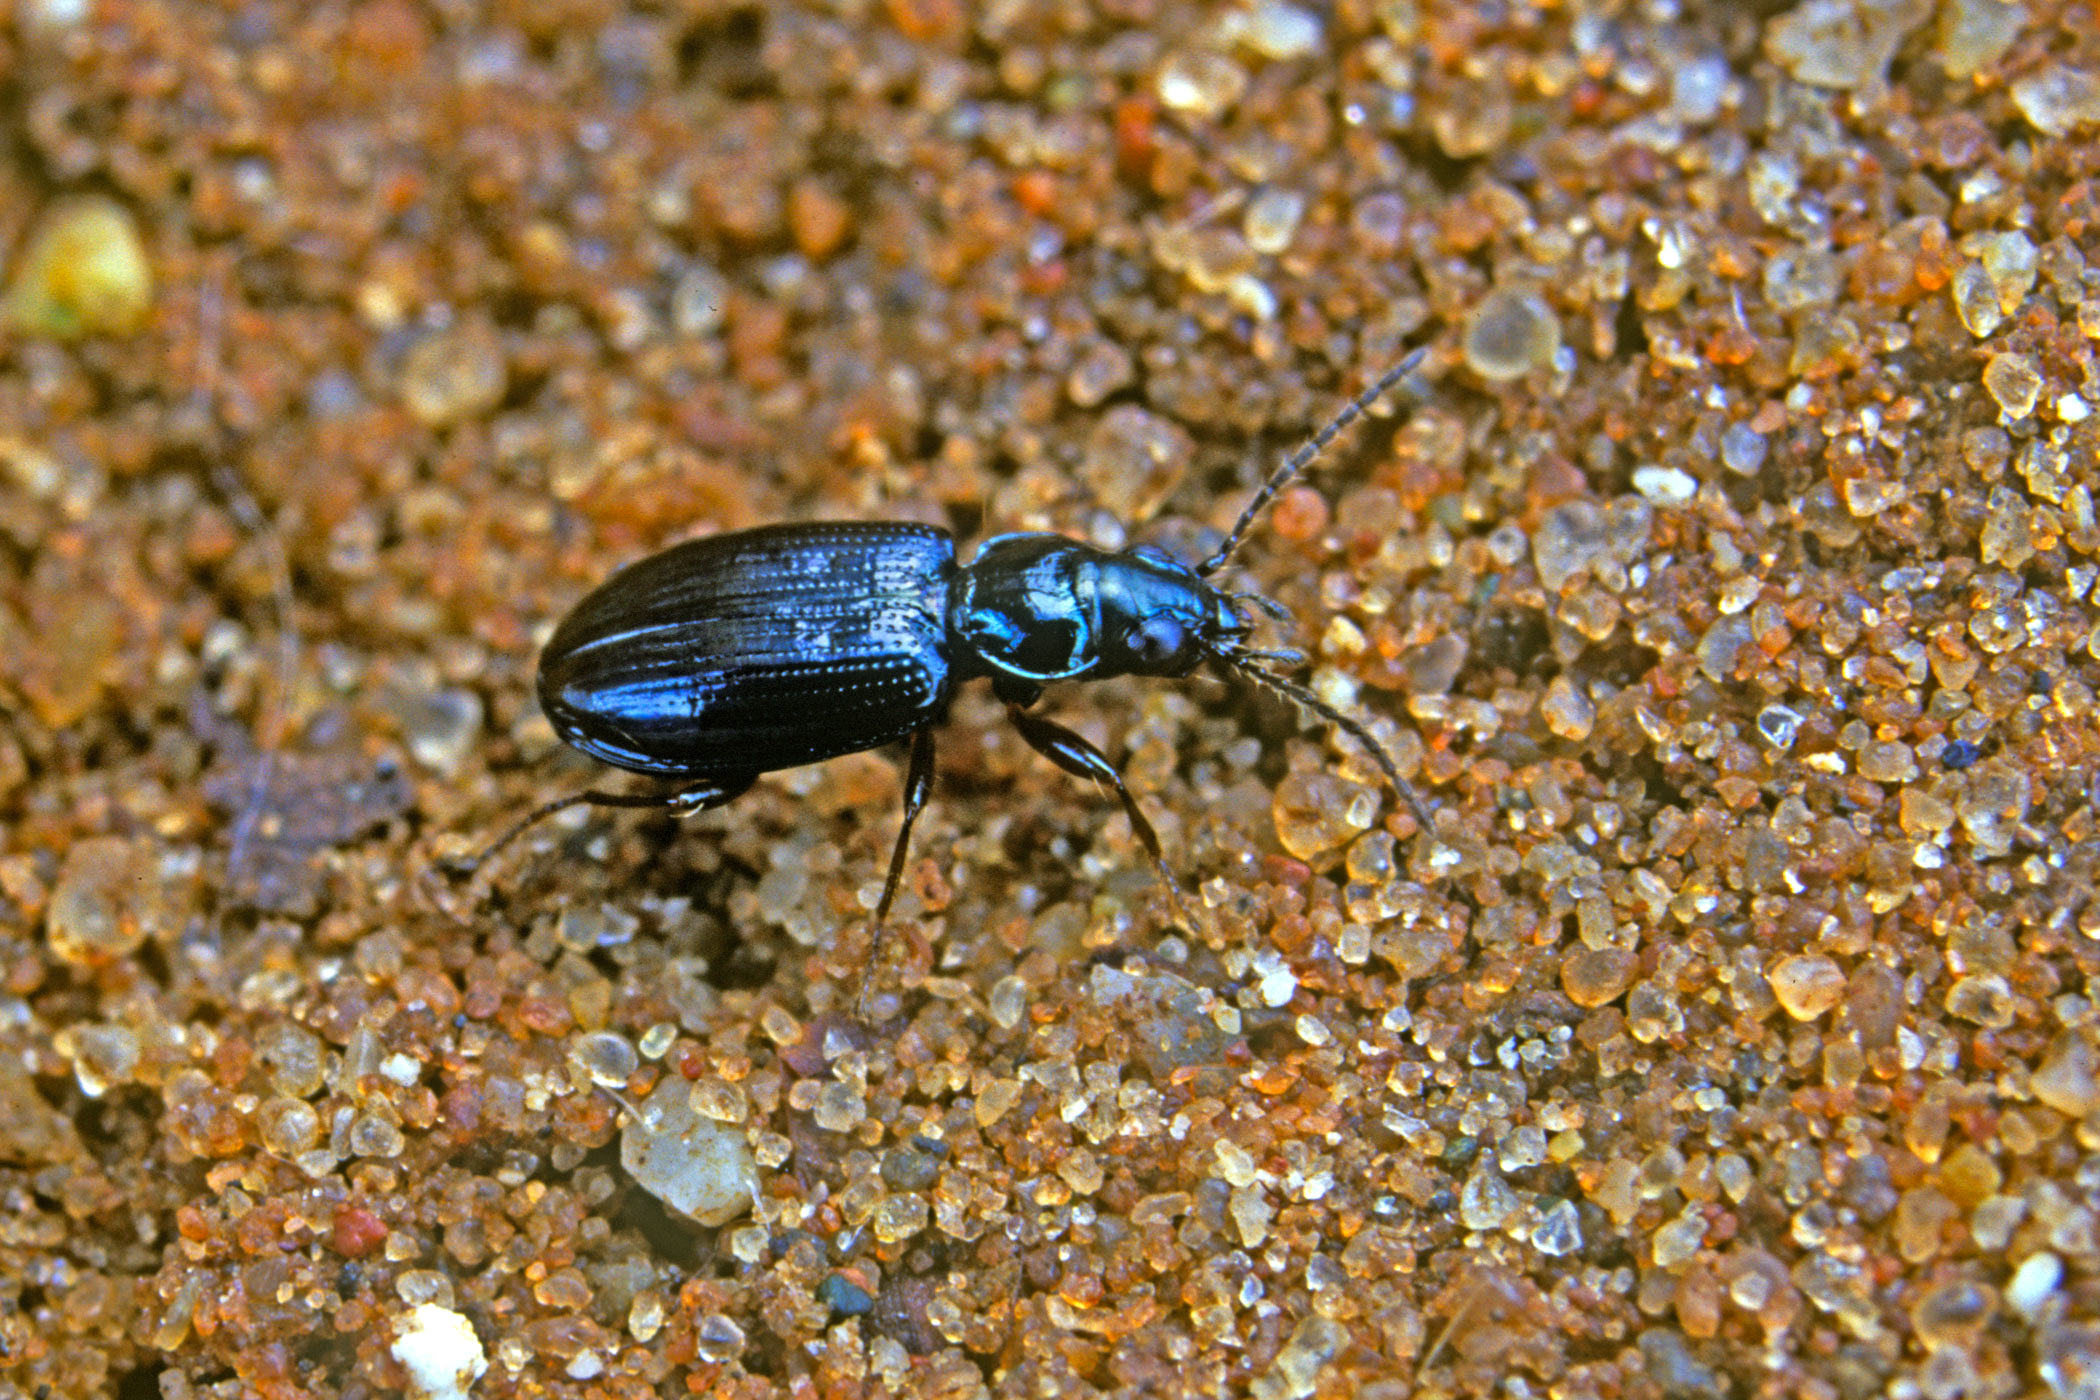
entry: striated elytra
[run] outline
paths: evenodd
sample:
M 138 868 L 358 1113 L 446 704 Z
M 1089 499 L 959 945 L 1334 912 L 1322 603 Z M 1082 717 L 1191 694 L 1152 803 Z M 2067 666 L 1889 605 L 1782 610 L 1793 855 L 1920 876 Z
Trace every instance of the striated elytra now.
M 910 738 L 904 809 L 876 918 L 886 917 L 902 876 L 911 828 L 931 789 L 934 731 L 960 683 L 987 678 L 1024 739 L 1061 768 L 1111 787 L 1178 903 L 1180 897 L 1153 830 L 1110 760 L 1082 736 L 1029 711 L 1048 683 L 1134 675 L 1184 678 L 1203 664 L 1256 681 L 1302 704 L 1359 739 L 1427 828 L 1430 817 L 1385 750 L 1359 721 L 1271 668 L 1303 661 L 1299 653 L 1251 647 L 1255 612 L 1284 616 L 1269 599 L 1212 584 L 1265 505 L 1348 424 L 1422 359 L 1418 350 L 1367 389 L 1269 477 L 1215 553 L 1193 565 L 1150 545 L 1109 552 L 1054 533 L 1005 534 L 987 540 L 962 564 L 947 530 L 906 522 L 781 524 L 689 541 L 625 567 L 582 600 L 557 628 L 539 660 L 541 707 L 562 740 L 604 763 L 676 782 L 668 793 L 624 794 L 592 790 L 552 801 L 522 818 L 469 864 L 475 868 L 539 819 L 576 804 L 697 811 L 730 802 L 763 775 Z

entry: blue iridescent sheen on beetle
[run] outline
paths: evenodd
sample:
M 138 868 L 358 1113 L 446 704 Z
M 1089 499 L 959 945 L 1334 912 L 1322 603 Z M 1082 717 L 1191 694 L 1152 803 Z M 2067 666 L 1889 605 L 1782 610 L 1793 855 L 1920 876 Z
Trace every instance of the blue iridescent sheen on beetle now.
M 626 567 L 584 598 L 558 627 L 540 657 L 538 696 L 562 740 L 612 766 L 676 781 L 670 794 L 581 793 L 552 802 L 525 816 L 470 864 L 476 867 L 538 819 L 574 804 L 699 810 L 729 802 L 766 773 L 911 739 L 902 823 L 876 916 L 885 918 L 901 879 L 911 828 L 931 789 L 934 726 L 945 716 L 959 683 L 986 678 L 1024 739 L 1062 768 L 1110 787 L 1178 903 L 1179 893 L 1153 830 L 1112 762 L 1082 736 L 1029 711 L 1049 683 L 1126 676 L 1185 677 L 1206 664 L 1267 686 L 1314 711 L 1359 739 L 1426 828 L 1431 818 L 1383 747 L 1360 722 L 1272 668 L 1302 662 L 1300 654 L 1250 646 L 1257 611 L 1281 619 L 1283 610 L 1257 594 L 1224 590 L 1212 582 L 1270 499 L 1350 422 L 1421 360 L 1419 351 L 1381 378 L 1269 477 L 1215 553 L 1193 565 L 1149 545 L 1110 551 L 1047 532 L 988 538 L 963 565 L 948 531 L 907 522 L 782 524 L 690 541 Z

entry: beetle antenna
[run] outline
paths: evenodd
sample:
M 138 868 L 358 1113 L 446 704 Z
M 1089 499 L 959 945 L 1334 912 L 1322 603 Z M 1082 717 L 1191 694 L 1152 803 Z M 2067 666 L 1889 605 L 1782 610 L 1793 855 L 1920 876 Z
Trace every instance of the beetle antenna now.
M 1273 472 L 1253 497 L 1220 547 L 1194 570 L 1200 576 L 1207 577 L 1226 564 L 1263 509 L 1299 473 L 1390 388 L 1420 365 L 1428 347 L 1421 347 L 1408 355 L 1349 403 L 1338 414 Z
M 1272 664 L 1293 667 L 1303 665 L 1307 659 L 1305 652 L 1294 649 L 1277 649 L 1271 650 L 1248 648 L 1240 648 L 1235 655 L 1249 661 L 1266 665 Z
M 1242 654 L 1227 659 L 1239 673 L 1297 702 L 1353 737 L 1369 752 L 1397 794 L 1407 804 L 1423 831 L 1434 834 L 1435 824 L 1429 808 L 1410 783 L 1401 774 L 1391 754 L 1360 720 L 1322 700 L 1308 688 L 1263 668 Z

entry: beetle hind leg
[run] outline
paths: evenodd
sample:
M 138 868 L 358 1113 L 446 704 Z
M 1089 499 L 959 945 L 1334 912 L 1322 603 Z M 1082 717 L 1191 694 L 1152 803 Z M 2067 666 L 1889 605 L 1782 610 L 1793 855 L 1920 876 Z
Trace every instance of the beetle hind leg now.
M 1189 929 L 1194 927 L 1178 883 L 1165 860 L 1158 837 L 1113 763 L 1084 737 L 1049 720 L 1009 704 L 1008 715 L 1025 740 L 1040 753 L 1072 775 L 1092 779 L 1110 786 L 1119 798 L 1139 840 L 1149 854 L 1170 895 L 1178 920 Z
M 450 864 L 449 871 L 459 878 L 471 878 L 493 858 L 540 821 L 575 806 L 586 805 L 613 808 L 663 809 L 682 816 L 722 805 L 747 791 L 756 781 L 756 775 L 696 781 L 667 793 L 613 793 L 593 789 L 552 800 L 528 811 L 473 857 Z

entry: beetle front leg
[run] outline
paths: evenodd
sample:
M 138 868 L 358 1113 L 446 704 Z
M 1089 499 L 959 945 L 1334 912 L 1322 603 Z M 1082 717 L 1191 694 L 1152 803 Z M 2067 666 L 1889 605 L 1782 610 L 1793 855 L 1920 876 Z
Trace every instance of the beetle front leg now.
M 932 727 L 928 726 L 915 732 L 904 788 L 904 807 L 902 820 L 893 850 L 884 889 L 875 915 L 878 925 L 886 920 L 903 873 L 911 830 L 931 790 L 934 767 L 934 744 Z
M 1081 735 L 1009 703 L 1008 716 L 1029 745 L 1069 773 L 1082 778 L 1090 778 L 1110 786 L 1119 797 L 1135 833 L 1153 860 L 1168 890 L 1180 921 L 1193 929 L 1177 880 L 1165 861 L 1162 848 L 1154 830 L 1112 762 Z

